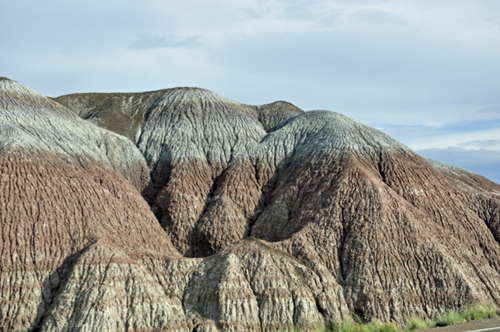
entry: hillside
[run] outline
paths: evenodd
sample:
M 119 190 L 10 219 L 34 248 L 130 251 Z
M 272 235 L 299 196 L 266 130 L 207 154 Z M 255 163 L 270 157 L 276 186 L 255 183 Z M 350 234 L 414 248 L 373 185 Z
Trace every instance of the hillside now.
M 275 331 L 296 326 L 307 330 L 314 323 L 328 324 L 357 315 L 363 320 L 401 321 L 408 315 L 430 316 L 477 301 L 500 306 L 500 186 L 476 174 L 421 157 L 407 147 L 379 131 L 340 114 L 327 111 L 303 112 L 287 101 L 260 106 L 244 105 L 199 88 L 180 88 L 133 94 L 75 94 L 49 99 L 13 81 L 4 78 L 0 82 L 0 203 L 2 264 L 0 268 L 0 330 L 73 331 L 150 331 L 163 330 L 196 331 Z

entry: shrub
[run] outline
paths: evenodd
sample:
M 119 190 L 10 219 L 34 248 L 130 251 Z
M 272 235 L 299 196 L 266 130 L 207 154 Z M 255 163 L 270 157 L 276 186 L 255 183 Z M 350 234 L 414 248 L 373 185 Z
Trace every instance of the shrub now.
M 435 321 L 436 326 L 440 327 L 445 326 L 458 324 L 466 322 L 466 319 L 459 313 L 455 311 L 450 311 L 446 313 L 445 313 L 438 317 Z
M 475 303 L 459 311 L 448 311 L 437 317 L 432 320 L 421 318 L 413 315 L 406 320 L 406 329 L 404 330 L 410 332 L 424 330 L 438 326 L 445 326 L 463 323 L 467 321 L 485 319 L 498 316 L 496 308 L 482 305 L 478 303 Z M 399 332 L 401 331 L 396 324 L 392 322 L 384 323 L 378 320 L 372 322 L 364 325 L 359 318 L 354 315 L 354 319 L 358 322 L 348 322 L 344 321 L 341 325 L 334 325 L 332 331 L 322 326 L 318 326 L 317 332 Z
M 479 320 L 483 319 L 492 318 L 497 316 L 497 312 L 495 308 L 488 307 L 480 304 L 479 303 L 475 303 L 473 304 L 462 311 L 462 316 L 468 321 L 475 320 Z
M 412 331 L 425 330 L 435 326 L 434 325 L 433 322 L 424 319 L 416 316 L 412 316 L 407 319 L 406 328 L 407 331 Z
M 368 325 L 369 330 L 375 332 L 398 332 L 400 331 L 396 324 L 392 322 L 390 322 L 382 323 L 382 322 L 378 320 L 374 322 L 369 324 Z

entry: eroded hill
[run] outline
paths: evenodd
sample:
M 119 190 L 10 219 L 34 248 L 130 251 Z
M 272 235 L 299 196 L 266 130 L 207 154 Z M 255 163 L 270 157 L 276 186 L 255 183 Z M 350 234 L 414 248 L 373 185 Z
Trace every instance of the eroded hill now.
M 364 320 L 401 321 L 408 315 L 433 315 L 445 309 L 457 308 L 475 301 L 500 305 L 500 186 L 476 174 L 419 157 L 412 150 L 379 131 L 337 113 L 325 111 L 304 112 L 285 101 L 256 107 L 240 104 L 203 89 L 182 88 L 130 94 L 74 94 L 50 100 L 6 78 L 0 82 L 0 143 L 2 251 L 0 327 L 6 330 L 70 331 L 172 330 L 193 331 L 270 331 L 338 322 L 355 314 Z

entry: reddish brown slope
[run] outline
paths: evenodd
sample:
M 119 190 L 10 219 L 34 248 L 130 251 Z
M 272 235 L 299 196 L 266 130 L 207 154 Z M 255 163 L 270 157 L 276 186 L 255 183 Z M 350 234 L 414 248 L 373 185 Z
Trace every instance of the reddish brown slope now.
M 326 265 L 344 289 L 344 296 L 350 308 L 362 318 L 378 317 L 383 320 L 401 320 L 407 314 L 433 314 L 444 308 L 455 308 L 475 300 L 498 303 L 500 286 L 499 270 L 500 248 L 487 223 L 479 217 L 474 207 L 476 190 L 457 187 L 412 151 L 377 131 L 337 114 L 319 112 L 298 117 L 281 129 L 289 133 L 275 132 L 267 138 L 270 148 L 292 133 L 300 132 L 293 155 L 287 162 L 262 214 L 257 219 L 251 234 L 270 241 L 278 241 L 275 246 L 285 250 L 304 260 L 314 261 Z
M 344 302 L 320 313 L 316 303 L 316 297 L 324 298 L 341 290 L 326 283 L 331 283 L 329 272 L 315 273 L 302 262 L 283 252 L 254 241 L 235 244 L 219 254 L 205 259 L 185 259 L 178 257 L 169 240 L 134 187 L 118 173 L 129 175 L 133 182 L 138 172 L 131 169 L 143 166 L 142 158 L 128 141 L 79 120 L 65 109 L 15 82 L 5 80 L 1 82 L 0 139 L 0 228 L 2 240 L 0 247 L 2 262 L 0 269 L 0 329 L 26 331 L 117 331 L 182 330 L 213 331 L 217 328 L 228 331 L 259 331 L 263 328 L 274 330 L 295 324 L 305 327 L 325 318 L 339 320 L 341 311 L 347 318 L 348 312 Z M 113 138 L 121 154 L 106 144 L 103 134 Z
M 319 317 L 324 320 L 339 319 L 346 308 L 367 320 L 375 318 L 400 321 L 408 314 L 434 315 L 440 311 L 479 301 L 500 304 L 500 247 L 498 241 L 498 185 L 465 173 L 460 181 L 420 157 L 408 148 L 376 130 L 334 112 L 310 112 L 300 115 L 291 107 L 287 114 L 286 107 L 266 108 L 266 112 L 228 100 L 211 92 L 199 89 L 173 89 L 158 95 L 154 103 L 145 108 L 144 124 L 138 127 L 134 137 L 151 170 L 152 181 L 144 194 L 176 247 L 187 256 L 209 256 L 198 267 L 206 277 L 214 274 L 212 285 L 196 290 L 198 300 L 206 293 L 213 305 L 194 310 L 204 317 L 210 317 L 220 329 L 231 319 L 231 312 L 222 310 L 225 304 L 242 309 L 250 317 L 241 320 L 241 326 L 253 326 L 258 318 L 263 325 L 261 301 L 254 309 L 252 297 L 266 296 L 278 312 L 285 305 L 297 323 L 302 311 L 289 308 L 308 308 L 306 317 Z M 308 280 L 304 296 L 286 293 L 291 285 L 281 273 L 275 278 L 283 282 L 280 288 L 268 282 L 265 293 L 252 286 L 236 297 L 249 302 L 245 304 L 224 296 L 221 290 L 229 279 L 241 285 L 253 275 L 260 256 L 244 241 L 249 235 L 269 241 L 270 246 L 282 251 L 273 252 L 268 249 L 270 257 L 257 268 L 268 281 L 278 272 L 266 269 L 278 253 L 287 252 L 305 263 L 305 273 L 319 278 Z M 187 312 L 197 306 L 183 298 Z M 282 314 L 275 321 L 285 323 L 289 314 Z M 225 279 L 220 275 L 226 268 L 231 278 Z M 308 298 L 315 306 L 300 302 L 302 298 Z M 287 116 L 274 116 L 274 111 L 284 112 Z M 269 125 L 264 119 L 277 119 Z M 232 249 L 236 258 L 227 256 Z M 210 268 L 210 260 L 218 268 Z
M 0 330 L 8 331 L 47 330 L 91 330 L 124 330 L 125 325 L 144 330 L 153 330 L 179 319 L 179 329 L 183 329 L 182 317 L 177 315 L 175 306 L 163 287 L 157 283 L 149 265 L 156 260 L 164 261 L 168 257 L 177 254 L 137 189 L 119 173 L 128 176 L 141 188 L 144 184 L 144 161 L 129 141 L 87 123 L 59 105 L 13 81 L 2 79 L 0 83 L 0 285 Z

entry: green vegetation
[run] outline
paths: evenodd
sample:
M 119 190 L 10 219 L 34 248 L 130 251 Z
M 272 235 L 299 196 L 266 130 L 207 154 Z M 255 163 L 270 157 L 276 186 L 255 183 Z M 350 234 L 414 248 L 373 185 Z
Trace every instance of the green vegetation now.
M 367 324 L 350 322 L 345 322 L 341 325 L 335 326 L 331 329 L 323 328 L 317 329 L 316 332 L 400 332 L 404 331 L 408 332 L 425 330 L 435 327 L 453 325 L 467 322 L 468 321 L 479 320 L 496 317 L 497 315 L 497 310 L 493 307 L 486 306 L 478 303 L 476 303 L 456 311 L 449 311 L 432 319 L 425 319 L 415 316 L 409 317 L 406 321 L 405 329 L 401 330 L 395 323 L 391 322 L 383 323 L 379 321 L 375 321 Z
M 412 331 L 425 330 L 434 327 L 435 325 L 433 321 L 414 316 L 411 317 L 407 319 L 406 330 L 408 331 Z
M 409 317 L 407 321 L 406 328 L 407 331 L 415 331 L 428 329 L 433 327 L 460 324 L 468 321 L 485 319 L 495 317 L 497 316 L 497 311 L 495 308 L 486 306 L 478 303 L 475 303 L 458 311 L 448 311 L 436 317 L 432 320 L 428 320 L 417 317 Z
M 379 321 L 376 321 L 366 324 L 350 322 L 352 323 L 345 323 L 339 326 L 333 328 L 332 332 L 398 332 L 400 331 L 396 324 L 392 322 L 384 323 Z M 324 330 L 327 331 L 329 330 Z
M 468 321 L 485 319 L 490 318 L 496 317 L 497 315 L 497 310 L 494 308 L 481 305 L 482 304 L 475 303 L 462 312 L 463 317 Z
M 438 317 L 434 320 L 435 324 L 435 326 L 440 327 L 464 323 L 467 321 L 459 312 L 454 311 L 450 311 L 448 312 L 443 314 Z

